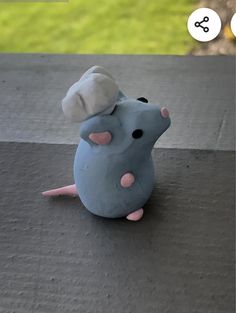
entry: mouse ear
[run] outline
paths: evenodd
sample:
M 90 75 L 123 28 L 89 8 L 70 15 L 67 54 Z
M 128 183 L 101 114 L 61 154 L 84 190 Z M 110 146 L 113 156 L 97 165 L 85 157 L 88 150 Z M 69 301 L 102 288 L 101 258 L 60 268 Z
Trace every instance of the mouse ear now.
M 67 117 L 71 120 L 80 122 L 85 120 L 95 115 L 100 113 L 109 114 L 113 111 L 119 93 L 119 89 L 115 81 L 110 74 L 107 73 L 106 70 L 98 66 L 94 66 L 85 73 L 78 82 L 71 86 L 67 93 L 66 97 L 62 101 L 62 108 L 65 115 Z
M 119 122 L 114 116 L 110 115 L 103 115 L 99 116 L 99 115 L 91 118 L 85 121 L 81 124 L 80 131 L 80 137 L 91 145 L 106 145 L 110 143 L 112 141 L 114 129 L 119 129 Z

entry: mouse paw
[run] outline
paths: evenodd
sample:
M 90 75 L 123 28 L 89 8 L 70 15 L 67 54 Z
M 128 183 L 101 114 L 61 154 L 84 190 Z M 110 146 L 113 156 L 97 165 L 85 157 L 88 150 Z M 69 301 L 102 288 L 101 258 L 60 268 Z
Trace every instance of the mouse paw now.
M 126 216 L 126 219 L 132 221 L 137 221 L 141 219 L 143 215 L 144 211 L 143 208 L 141 208 L 138 210 L 133 212 Z
M 135 178 L 133 174 L 128 172 L 124 174 L 121 178 L 120 183 L 123 188 L 127 188 L 132 186 L 134 184 L 135 180 Z

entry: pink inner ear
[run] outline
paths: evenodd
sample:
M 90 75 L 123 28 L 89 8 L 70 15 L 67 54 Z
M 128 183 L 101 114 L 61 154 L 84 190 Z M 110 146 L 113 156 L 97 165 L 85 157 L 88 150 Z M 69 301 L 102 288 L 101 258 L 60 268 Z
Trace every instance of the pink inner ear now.
M 107 132 L 94 133 L 92 133 L 89 135 L 89 139 L 93 142 L 99 145 L 105 145 L 110 143 L 112 139 L 112 136 L 110 132 L 106 131 Z

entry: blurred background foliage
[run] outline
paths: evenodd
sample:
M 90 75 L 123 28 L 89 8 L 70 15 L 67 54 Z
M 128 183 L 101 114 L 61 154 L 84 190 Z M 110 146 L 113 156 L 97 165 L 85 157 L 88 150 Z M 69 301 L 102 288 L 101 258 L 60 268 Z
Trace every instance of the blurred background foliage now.
M 196 0 L 81 0 L 69 0 L 69 2 L 52 2 L 36 3 L 30 2 L 26 3 L 20 2 L 0 2 L 0 52 L 79 53 L 146 54 L 185 54 L 192 50 L 196 44 L 188 33 L 186 23 L 189 15 L 196 7 Z
M 235 10 L 235 0 L 102 0 L 69 0 L 69 2 L 54 2 L 57 0 L 0 0 L 0 52 L 66 53 L 131 54 L 194 54 L 198 55 L 215 54 L 236 54 L 235 38 L 230 28 L 230 20 Z M 222 21 L 222 31 L 216 39 L 207 43 L 200 43 L 193 40 L 187 30 L 186 24 L 189 14 L 198 7 L 206 7 L 214 9 L 220 16 Z

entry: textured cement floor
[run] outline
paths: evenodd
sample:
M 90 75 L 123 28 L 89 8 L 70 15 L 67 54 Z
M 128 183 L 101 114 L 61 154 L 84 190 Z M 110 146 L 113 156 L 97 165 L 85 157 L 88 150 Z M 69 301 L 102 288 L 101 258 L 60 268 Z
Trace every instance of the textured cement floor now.
M 162 136 L 158 142 L 156 147 L 198 149 L 234 150 L 235 145 L 234 130 L 235 94 L 235 58 L 226 56 L 211 57 L 169 56 L 92 55 L 18 55 L 0 54 L 0 141 L 9 141 L 74 144 L 79 142 L 79 124 L 67 122 L 63 116 L 60 103 L 70 85 L 79 79 L 83 72 L 93 65 L 102 65 L 110 71 L 117 81 L 123 92 L 132 97 L 137 98 L 143 96 L 153 103 L 159 103 L 169 109 L 172 119 L 172 128 Z
M 154 160 L 158 167 L 157 184 L 152 196 L 145 208 L 145 215 L 142 221 L 135 223 L 124 220 L 109 220 L 95 217 L 83 208 L 78 198 L 70 198 L 44 199 L 39 193 L 46 188 L 66 184 L 72 181 L 71 165 L 76 147 L 72 145 L 56 145 L 21 143 L 1 143 L 0 148 L 1 181 L 0 234 L 0 312 L 36 312 L 57 312 L 65 313 L 69 312 L 154 313 L 158 312 L 183 313 L 234 313 L 234 202 L 234 152 L 192 150 L 162 149 L 154 149 Z
M 231 57 L 121 56 L 91 56 L 17 55 L 0 54 L 0 313 L 189 313 L 234 313 L 234 236 L 235 138 L 234 134 L 235 88 L 235 59 Z M 85 69 L 94 64 L 105 65 L 116 77 L 123 90 L 133 97 L 144 96 L 153 102 L 157 99 L 171 110 L 172 126 L 161 139 L 153 154 L 156 170 L 156 185 L 151 198 L 145 207 L 145 217 L 138 223 L 129 222 L 124 219 L 109 220 L 96 217 L 87 212 L 78 198 L 67 198 L 45 199 L 40 195 L 43 190 L 72 183 L 72 165 L 79 133 L 79 125 L 66 122 L 60 110 L 59 103 L 68 87 Z

